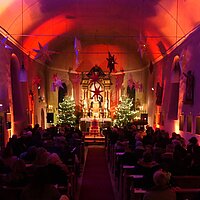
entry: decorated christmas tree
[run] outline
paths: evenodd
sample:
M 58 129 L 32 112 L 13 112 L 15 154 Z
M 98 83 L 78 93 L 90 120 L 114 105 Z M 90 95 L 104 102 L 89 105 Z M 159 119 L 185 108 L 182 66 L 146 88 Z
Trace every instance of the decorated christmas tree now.
M 124 96 L 123 95 L 122 99 L 118 105 L 115 112 L 115 116 L 114 125 L 116 125 L 120 127 L 125 126 L 134 119 L 136 114 L 139 111 L 135 111 L 134 112 L 133 107 L 132 99 Z
M 57 115 L 58 119 L 58 124 L 64 125 L 68 124 L 71 125 L 75 125 L 76 118 L 75 113 L 75 102 L 71 97 L 67 96 L 65 98 L 64 96 L 63 102 L 59 103 L 58 116 Z

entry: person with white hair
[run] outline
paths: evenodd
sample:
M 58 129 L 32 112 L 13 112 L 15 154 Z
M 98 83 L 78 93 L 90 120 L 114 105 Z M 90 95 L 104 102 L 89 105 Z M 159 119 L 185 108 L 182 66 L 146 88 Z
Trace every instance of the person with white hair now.
M 153 176 L 153 179 L 155 186 L 152 188 L 144 195 L 143 200 L 176 200 L 176 194 L 174 190 L 170 188 L 170 183 L 169 185 L 170 179 L 171 174 L 160 169 L 161 170 L 156 171 Z

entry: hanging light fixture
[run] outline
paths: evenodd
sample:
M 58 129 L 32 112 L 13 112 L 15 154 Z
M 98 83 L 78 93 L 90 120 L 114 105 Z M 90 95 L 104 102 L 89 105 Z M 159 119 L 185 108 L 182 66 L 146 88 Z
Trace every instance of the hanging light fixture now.
M 22 47 L 21 51 L 22 57 L 22 62 L 21 67 L 19 73 L 19 81 L 22 82 L 27 82 L 27 72 L 24 65 L 24 59 L 23 55 L 24 57 L 23 52 L 23 9 L 24 11 L 23 6 L 23 0 L 22 1 L 21 5 L 22 3 L 22 25 L 21 23 L 22 31 L 21 45 Z
M 27 72 L 24 66 L 24 63 L 22 63 L 19 73 L 19 78 L 20 82 L 27 82 Z

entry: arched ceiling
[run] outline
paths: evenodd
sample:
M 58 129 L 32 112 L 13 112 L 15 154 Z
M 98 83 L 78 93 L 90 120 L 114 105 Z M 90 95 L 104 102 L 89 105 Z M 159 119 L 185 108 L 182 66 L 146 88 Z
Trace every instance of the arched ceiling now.
M 199 24 L 200 16 L 200 1 L 194 0 L 95 0 L 14 0 L 1 0 L 0 9 L 0 26 L 9 33 L 9 37 L 12 37 L 22 44 L 23 40 L 23 46 L 31 55 L 36 56 L 36 52 L 32 49 L 39 49 L 38 42 L 43 46 L 48 45 L 48 50 L 57 52 L 51 55 L 51 60 L 47 63 L 52 67 L 66 69 L 74 69 L 75 62 L 74 43 L 74 37 L 79 38 L 81 45 L 79 53 L 80 66 L 76 69 L 79 71 L 90 70 L 96 63 L 106 70 L 106 60 L 109 51 L 114 55 L 118 63 L 117 70 L 133 70 L 145 67 L 150 60 L 154 61 L 160 57 L 162 49 L 167 50 Z M 141 43 L 146 45 L 143 56 L 141 56 Z M 161 44 L 160 48 L 158 44 Z

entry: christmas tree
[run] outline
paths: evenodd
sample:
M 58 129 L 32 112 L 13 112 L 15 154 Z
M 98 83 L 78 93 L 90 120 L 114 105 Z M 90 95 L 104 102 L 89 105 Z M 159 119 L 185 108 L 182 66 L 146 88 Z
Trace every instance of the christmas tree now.
M 125 126 L 135 118 L 135 114 L 139 111 L 135 111 L 134 112 L 133 107 L 132 99 L 127 97 L 123 96 L 121 101 L 118 105 L 115 112 L 115 116 L 114 125 L 117 125 L 119 127 Z
M 75 102 L 71 97 L 67 96 L 65 98 L 64 96 L 63 102 L 59 103 L 58 116 L 57 115 L 58 119 L 58 124 L 64 125 L 68 124 L 71 125 L 75 125 L 76 118 L 75 113 Z

